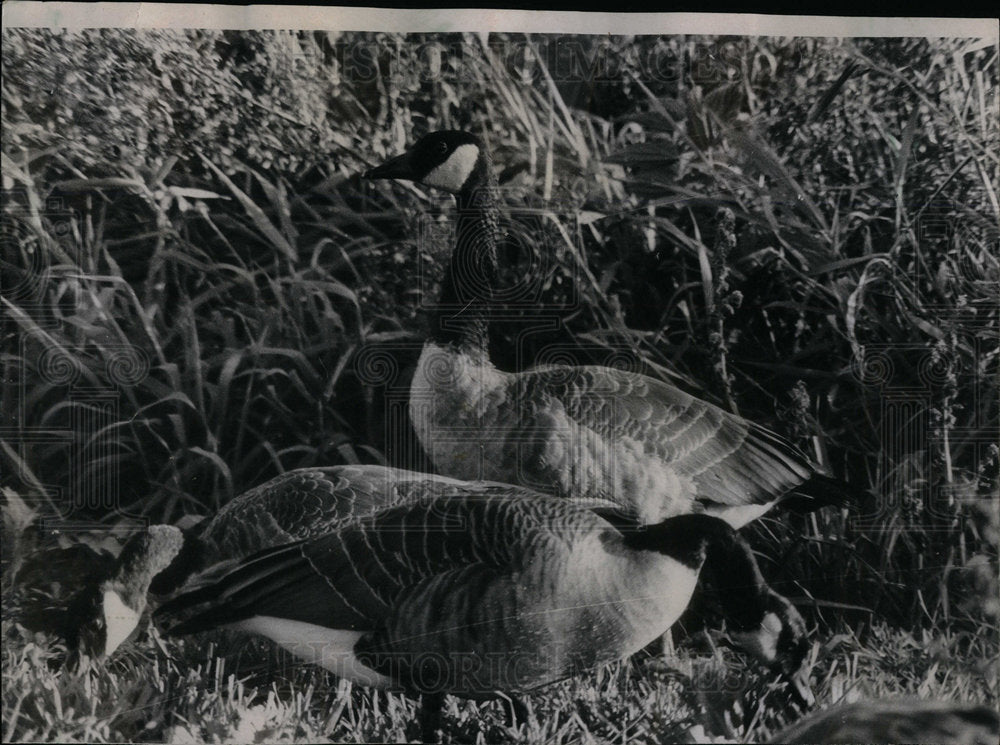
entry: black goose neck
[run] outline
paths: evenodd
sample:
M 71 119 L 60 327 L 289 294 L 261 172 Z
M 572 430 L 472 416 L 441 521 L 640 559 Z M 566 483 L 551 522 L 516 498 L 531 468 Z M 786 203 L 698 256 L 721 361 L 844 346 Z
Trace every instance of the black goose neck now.
M 720 540 L 709 549 L 703 572 L 712 587 L 716 590 L 723 613 L 728 622 L 737 629 L 748 630 L 758 628 L 765 614 L 772 609 L 773 603 L 771 598 L 774 594 L 761 573 L 754 553 L 747 541 L 733 529 L 726 539 Z
M 462 190 L 456 194 L 457 218 L 455 246 L 444 279 L 440 301 L 430 336 L 439 343 L 451 344 L 479 355 L 488 355 L 488 317 L 499 273 L 497 253 L 500 229 L 500 220 L 496 180 L 488 160 L 484 155 Z
M 624 532 L 625 545 L 634 550 L 657 552 L 668 556 L 695 571 L 699 571 L 706 560 L 708 549 L 718 529 L 714 519 L 699 515 L 683 515 L 669 518 L 659 523 L 642 526 Z
M 660 523 L 641 527 L 624 535 L 625 544 L 634 549 L 655 551 L 665 554 L 695 571 L 701 571 L 709 577 L 712 586 L 719 588 L 719 595 L 726 617 L 742 628 L 755 628 L 768 610 L 767 602 L 770 590 L 761 573 L 754 554 L 747 542 L 728 524 L 721 519 L 705 515 L 684 515 L 669 518 Z

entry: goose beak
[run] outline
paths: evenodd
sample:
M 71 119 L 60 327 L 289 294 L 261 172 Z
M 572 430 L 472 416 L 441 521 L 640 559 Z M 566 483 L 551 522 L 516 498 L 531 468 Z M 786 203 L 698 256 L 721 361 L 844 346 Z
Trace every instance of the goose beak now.
M 392 179 L 415 180 L 417 175 L 413 167 L 412 160 L 409 153 L 405 153 L 391 159 L 383 164 L 375 167 L 364 172 L 362 177 L 366 179 Z

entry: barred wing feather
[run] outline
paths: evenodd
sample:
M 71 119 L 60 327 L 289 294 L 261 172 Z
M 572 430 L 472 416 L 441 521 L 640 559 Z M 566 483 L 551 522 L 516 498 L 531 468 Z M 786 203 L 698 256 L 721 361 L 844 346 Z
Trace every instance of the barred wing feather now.
M 814 469 L 796 448 L 776 434 L 648 376 L 601 366 L 569 367 L 554 366 L 521 373 L 510 380 L 507 397 L 510 407 L 519 413 L 511 435 L 514 439 L 526 433 L 543 436 L 528 466 L 533 480 L 555 483 L 561 492 L 610 498 L 619 503 L 644 499 L 634 489 L 660 490 L 659 501 L 667 506 L 645 514 L 641 502 L 636 509 L 645 520 L 717 506 L 766 505 L 814 476 Z M 642 482 L 651 473 L 659 478 Z
M 403 591 L 417 592 L 421 582 L 451 573 L 464 567 L 478 566 L 497 574 L 518 570 L 525 558 L 543 550 L 547 556 L 559 551 L 559 545 L 537 546 L 537 542 L 562 543 L 572 540 L 574 521 L 580 521 L 580 511 L 557 500 L 524 499 L 512 507 L 507 498 L 462 496 L 418 500 L 355 522 L 324 536 L 257 553 L 234 570 L 228 563 L 199 580 L 200 589 L 189 592 L 163 605 L 157 613 L 160 618 L 189 618 L 171 629 L 173 633 L 189 633 L 254 616 L 276 616 L 319 625 L 359 629 L 368 628 L 387 616 Z M 605 524 L 598 517 L 583 513 L 597 525 Z M 562 519 L 566 527 L 560 540 L 558 527 Z M 213 584 L 212 575 L 226 575 Z M 545 526 L 547 530 L 530 530 L 531 526 Z

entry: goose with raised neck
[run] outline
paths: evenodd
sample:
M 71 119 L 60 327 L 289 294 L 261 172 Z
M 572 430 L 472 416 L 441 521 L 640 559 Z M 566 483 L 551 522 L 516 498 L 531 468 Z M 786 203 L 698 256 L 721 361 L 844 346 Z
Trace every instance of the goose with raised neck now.
M 482 142 L 470 133 L 446 129 L 423 136 L 409 150 L 364 174 L 369 179 L 407 179 L 452 193 L 458 208 L 456 241 L 437 313 L 411 384 L 410 413 L 419 442 L 439 472 L 461 479 L 486 479 L 516 483 L 565 497 L 611 499 L 640 523 L 652 523 L 673 515 L 701 512 L 717 515 L 737 528 L 755 519 L 780 501 L 800 510 L 845 503 L 854 496 L 849 486 L 822 474 L 797 448 L 775 433 L 649 376 L 608 367 L 555 365 L 513 373 L 499 371 L 489 360 L 487 338 L 491 298 L 496 288 L 499 212 L 493 166 Z

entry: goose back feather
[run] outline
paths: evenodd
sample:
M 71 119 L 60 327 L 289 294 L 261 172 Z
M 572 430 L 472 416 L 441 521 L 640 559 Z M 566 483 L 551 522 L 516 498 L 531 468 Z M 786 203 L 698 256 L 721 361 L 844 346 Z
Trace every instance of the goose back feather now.
M 244 493 L 226 504 L 213 516 L 199 523 L 188 535 L 187 553 L 158 576 L 150 589 L 158 595 L 174 590 L 195 571 L 223 560 L 238 559 L 265 548 L 326 533 L 344 523 L 383 508 L 429 496 L 505 494 L 515 492 L 517 487 L 501 483 L 467 482 L 431 474 L 367 465 L 342 465 L 336 466 L 297 469 L 278 476 Z
M 515 374 L 504 373 L 473 358 L 428 343 L 411 388 L 411 410 L 420 439 L 432 460 L 455 478 L 507 480 L 559 495 L 612 500 L 640 522 L 650 522 L 674 515 L 703 511 L 720 516 L 738 528 L 767 511 L 778 495 L 795 494 L 828 498 L 842 492 L 833 480 L 818 473 L 793 446 L 769 430 L 698 399 L 666 383 L 637 373 L 598 366 L 553 366 Z

